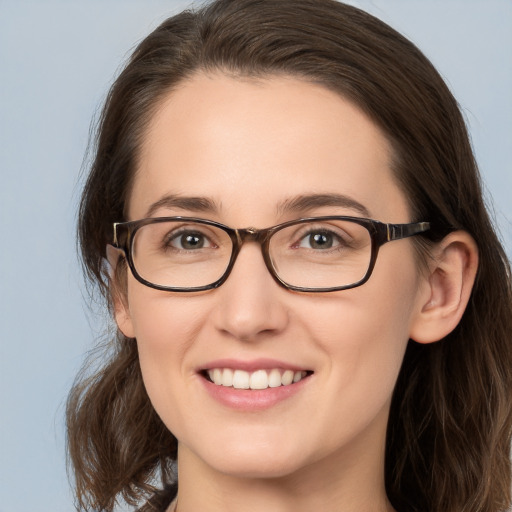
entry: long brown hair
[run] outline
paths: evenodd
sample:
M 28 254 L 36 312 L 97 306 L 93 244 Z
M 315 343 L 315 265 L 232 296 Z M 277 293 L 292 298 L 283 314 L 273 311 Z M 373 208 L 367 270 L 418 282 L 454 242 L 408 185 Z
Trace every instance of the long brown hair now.
M 112 241 L 112 223 L 125 220 L 126 203 L 146 126 L 165 95 L 195 72 L 216 70 L 235 76 L 293 76 L 325 86 L 355 103 L 384 131 L 394 150 L 394 172 L 409 201 L 415 220 L 430 220 L 433 228 L 420 250 L 458 228 L 467 231 L 476 241 L 479 251 L 479 270 L 468 307 L 458 327 L 441 342 L 422 346 L 410 340 L 393 397 L 387 433 L 385 476 L 388 496 L 397 511 L 488 512 L 505 511 L 511 502 L 512 360 L 512 298 L 510 266 L 484 206 L 479 176 L 463 119 L 455 99 L 433 66 L 413 44 L 384 23 L 358 9 L 330 0 L 218 0 L 195 12 L 189 10 L 167 20 L 142 41 L 110 90 L 98 127 L 94 158 L 82 197 L 79 214 L 79 240 L 86 277 L 101 290 L 108 305 L 111 300 L 111 282 L 104 263 L 106 245 Z M 86 365 L 71 392 L 67 410 L 69 455 L 75 479 L 77 502 L 79 508 L 111 511 L 120 496 L 133 505 L 152 494 L 154 500 L 144 508 L 162 507 L 176 491 L 175 462 L 177 441 L 156 415 L 143 386 L 136 345 L 118 332 L 110 343 L 106 359 L 92 371 Z

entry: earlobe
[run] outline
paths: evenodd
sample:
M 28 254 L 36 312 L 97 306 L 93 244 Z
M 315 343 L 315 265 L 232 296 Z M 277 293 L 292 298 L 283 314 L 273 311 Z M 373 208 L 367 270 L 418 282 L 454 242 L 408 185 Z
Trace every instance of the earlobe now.
M 444 238 L 432 251 L 432 259 L 429 263 L 428 274 L 425 278 L 424 292 L 420 294 L 417 313 L 411 326 L 410 338 L 420 343 L 431 343 L 440 340 L 447 335 L 458 325 L 468 303 L 478 267 L 478 251 L 475 241 L 466 231 L 456 231 Z
M 120 283 L 120 274 L 119 263 L 122 251 L 116 248 L 111 245 L 107 245 L 107 250 L 106 250 L 108 265 L 109 284 L 111 299 L 113 307 L 115 320 L 120 331 L 128 338 L 135 338 L 134 331 L 128 304 L 127 296 L 126 283 Z
M 132 320 L 129 311 L 128 306 L 124 304 L 124 301 L 115 301 L 114 306 L 114 313 L 116 322 L 119 329 L 127 338 L 133 338 L 135 337 Z

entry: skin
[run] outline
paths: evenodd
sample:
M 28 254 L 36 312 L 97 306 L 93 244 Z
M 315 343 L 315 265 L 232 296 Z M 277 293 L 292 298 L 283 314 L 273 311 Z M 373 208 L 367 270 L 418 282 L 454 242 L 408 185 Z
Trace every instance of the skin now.
M 171 293 L 154 290 L 137 282 L 129 272 L 126 297 L 116 304 L 116 319 L 123 334 L 137 339 L 142 372 L 150 399 L 163 421 L 179 441 L 179 512 L 250 511 L 382 511 L 391 509 L 385 494 L 383 466 L 385 434 L 391 396 L 409 337 L 425 342 L 439 340 L 439 306 L 459 293 L 455 287 L 433 287 L 432 283 L 444 283 L 444 274 L 432 270 L 435 280 L 419 270 L 410 238 L 382 246 L 371 280 L 359 288 L 339 292 L 314 294 L 294 293 L 279 286 L 266 269 L 257 243 L 244 245 L 229 279 L 218 289 L 200 293 Z M 219 74 L 194 76 L 165 98 L 149 126 L 129 202 L 129 220 L 141 219 L 165 195 L 209 198 L 217 206 L 213 211 L 165 205 L 152 209 L 151 216 L 189 215 L 215 220 L 233 227 L 263 228 L 300 217 L 326 215 L 362 215 L 360 211 L 344 206 L 324 206 L 284 212 L 277 206 L 297 196 L 338 192 L 364 205 L 372 219 L 394 223 L 411 222 L 408 205 L 390 170 L 391 148 L 381 131 L 354 105 L 323 87 L 283 76 L 258 81 L 237 79 Z M 249 361 L 260 358 L 277 359 L 313 372 L 296 394 L 270 408 L 258 411 L 240 411 L 219 403 L 207 393 L 198 369 L 221 357 Z M 461 252 L 448 240 L 454 265 L 476 266 L 464 243 L 456 240 Z

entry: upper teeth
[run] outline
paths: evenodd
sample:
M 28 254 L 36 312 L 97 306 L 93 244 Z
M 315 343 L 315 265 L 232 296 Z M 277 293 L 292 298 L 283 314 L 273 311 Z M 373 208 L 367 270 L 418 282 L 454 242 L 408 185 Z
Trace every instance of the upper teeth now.
M 297 371 L 287 370 L 283 371 L 278 369 L 266 370 L 257 370 L 253 372 L 248 372 L 241 370 L 234 370 L 227 368 L 216 368 L 208 370 L 208 374 L 213 383 L 220 385 L 237 389 L 246 389 L 259 390 L 263 389 L 289 385 L 298 382 L 307 375 L 307 371 Z

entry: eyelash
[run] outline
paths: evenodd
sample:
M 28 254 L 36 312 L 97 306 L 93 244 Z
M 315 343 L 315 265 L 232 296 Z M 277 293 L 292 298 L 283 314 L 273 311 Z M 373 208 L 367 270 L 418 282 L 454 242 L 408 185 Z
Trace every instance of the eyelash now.
M 334 250 L 341 250 L 345 248 L 350 246 L 349 239 L 348 241 L 349 236 L 347 235 L 344 237 L 339 234 L 335 230 L 324 227 L 308 227 L 308 231 L 300 233 L 293 237 L 298 240 L 292 245 L 296 248 L 299 248 L 301 246 L 301 242 L 307 237 L 315 234 L 319 234 L 323 235 L 332 236 L 334 240 L 338 242 L 334 247 L 330 247 L 329 249 Z M 326 251 L 328 249 L 323 249 Z
M 175 247 L 172 243 L 173 241 L 177 240 L 184 235 L 190 234 L 189 235 L 202 237 L 206 242 L 207 240 L 210 246 L 217 246 L 208 235 L 199 231 L 196 229 L 191 229 L 186 226 L 182 226 L 173 230 L 172 232 L 167 233 L 162 242 L 162 249 L 167 250 L 171 249 L 177 251 L 190 252 L 194 252 L 184 248 Z

